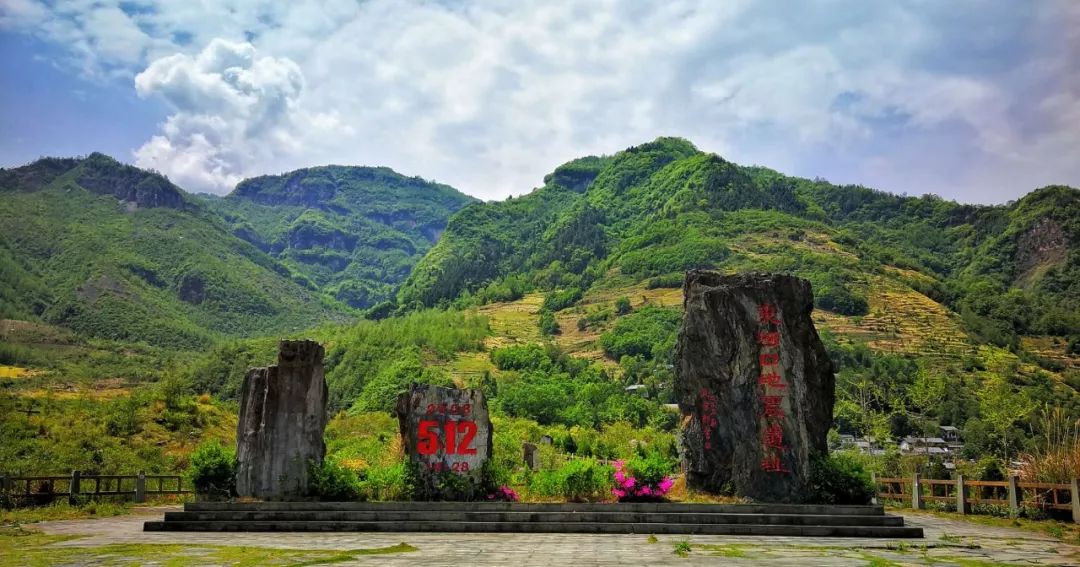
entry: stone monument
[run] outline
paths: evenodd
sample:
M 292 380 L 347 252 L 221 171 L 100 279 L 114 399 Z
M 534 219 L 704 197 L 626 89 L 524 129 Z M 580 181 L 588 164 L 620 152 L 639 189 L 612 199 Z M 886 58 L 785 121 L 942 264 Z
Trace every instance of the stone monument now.
M 688 272 L 684 283 L 684 317 L 675 352 L 675 394 L 683 417 L 681 433 L 684 465 L 689 487 L 750 498 L 764 502 L 802 502 L 811 455 L 827 453 L 827 433 L 831 425 L 834 400 L 834 369 L 811 320 L 813 298 L 810 283 L 794 276 L 766 274 L 723 275 L 712 271 L 696 270 Z
M 400 431 L 406 453 L 417 474 L 416 483 L 417 496 L 426 500 L 469 500 L 480 496 L 483 469 L 492 451 L 491 421 L 483 392 L 478 389 L 460 389 L 413 383 L 409 390 L 398 397 L 396 409 Z
M 324 348 L 316 342 L 283 340 L 279 344 L 278 365 L 249 369 L 243 381 L 237 438 L 237 492 L 239 496 L 271 500 L 295 499 L 308 496 L 309 460 L 321 464 L 325 454 L 323 435 L 327 420 L 326 408 L 328 393 L 323 367 Z

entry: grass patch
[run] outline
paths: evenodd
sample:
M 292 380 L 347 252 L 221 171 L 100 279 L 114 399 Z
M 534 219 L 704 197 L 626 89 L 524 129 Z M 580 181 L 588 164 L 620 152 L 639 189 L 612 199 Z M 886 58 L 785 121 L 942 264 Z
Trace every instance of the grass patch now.
M 691 544 L 686 540 L 675 542 L 673 552 L 676 555 L 680 557 L 688 557 L 691 551 Z
M 743 545 L 735 544 L 721 544 L 717 545 L 709 544 L 704 544 L 696 546 L 701 550 L 709 552 L 713 556 L 727 557 L 731 558 L 746 557 L 746 552 Z
M 862 558 L 868 561 L 867 567 L 902 567 L 902 564 L 880 557 L 863 553 Z
M 415 547 L 403 542 L 392 546 L 349 550 L 305 550 L 231 546 L 144 544 L 118 544 L 84 547 L 60 547 L 52 544 L 79 538 L 76 536 L 63 536 L 49 535 L 15 526 L 0 527 L 0 567 L 70 564 L 144 564 L 149 562 L 173 566 L 214 564 L 239 567 L 274 566 L 312 566 L 353 561 L 362 556 L 402 553 L 417 551 Z
M 647 540 L 648 544 L 655 544 L 659 542 L 658 538 L 654 535 L 650 534 Z
M 960 543 L 962 539 L 958 536 L 954 536 L 947 533 L 942 533 L 939 539 L 945 542 L 950 543 Z
M 970 558 L 966 557 L 943 557 L 935 559 L 940 562 L 948 562 L 959 566 L 960 567 L 1018 567 L 1022 564 L 996 562 Z
M 905 515 L 926 514 L 961 521 L 969 522 L 993 527 L 1016 528 L 1049 536 L 1062 541 L 1071 541 L 1080 543 L 1080 525 L 1067 523 L 1055 520 L 1035 520 L 1024 518 L 1001 518 L 992 516 L 967 514 L 963 515 L 953 512 L 947 512 L 928 510 L 914 511 L 910 509 L 900 509 L 896 511 Z
M 47 505 L 12 509 L 0 511 L 0 525 L 9 525 L 28 524 L 49 521 L 111 517 L 130 513 L 134 510 L 130 504 L 105 501 L 93 501 L 71 507 L 67 502 L 57 502 Z

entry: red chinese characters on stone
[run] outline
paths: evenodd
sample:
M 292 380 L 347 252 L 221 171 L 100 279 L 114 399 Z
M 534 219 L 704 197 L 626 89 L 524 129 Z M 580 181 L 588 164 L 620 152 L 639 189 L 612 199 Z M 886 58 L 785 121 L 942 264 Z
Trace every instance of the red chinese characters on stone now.
M 772 395 L 762 396 L 763 405 L 762 416 L 768 420 L 772 420 L 785 417 L 785 413 L 782 406 L 783 398 L 782 396 Z
M 773 388 L 782 389 L 788 386 L 782 381 L 782 377 L 778 374 L 774 372 L 763 372 L 758 379 L 758 384 L 764 388 Z
M 768 472 L 773 472 L 786 473 L 790 471 L 784 467 L 779 455 L 772 453 L 765 456 L 761 463 L 761 470 Z
M 758 306 L 759 323 L 766 324 L 779 325 L 780 321 L 777 316 L 775 305 L 765 303 Z
M 779 345 L 780 335 L 778 331 L 766 332 L 768 331 L 760 331 L 758 334 L 758 342 L 761 347 L 778 347 Z
M 757 334 L 757 341 L 760 348 L 759 355 L 760 372 L 757 383 L 762 390 L 761 398 L 762 404 L 761 416 L 765 421 L 766 425 L 761 441 L 763 458 L 760 466 L 762 471 L 773 473 L 785 473 L 790 472 L 783 467 L 782 453 L 789 448 L 784 445 L 783 420 L 785 416 L 783 405 L 788 386 L 783 380 L 780 365 L 781 323 L 776 307 L 769 303 L 758 305 L 758 320 L 762 327 Z
M 718 404 L 714 393 L 702 388 L 699 393 L 701 401 L 701 411 L 700 418 L 704 442 L 704 449 L 711 449 L 711 438 L 713 430 L 720 424 L 717 415 Z
M 766 429 L 764 439 L 764 446 L 775 449 L 781 449 L 785 448 L 783 442 L 784 440 L 782 427 L 779 423 L 773 422 Z

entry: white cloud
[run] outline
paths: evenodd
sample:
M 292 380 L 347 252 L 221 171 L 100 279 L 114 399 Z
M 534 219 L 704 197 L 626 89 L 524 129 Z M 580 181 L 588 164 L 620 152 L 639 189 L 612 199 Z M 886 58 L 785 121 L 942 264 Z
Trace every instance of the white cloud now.
M 304 113 L 295 106 L 304 86 L 303 76 L 298 66 L 289 59 L 258 56 L 253 45 L 216 39 L 195 56 L 176 54 L 156 60 L 134 79 L 139 96 L 161 95 L 175 110 L 162 127 L 162 134 L 155 136 L 134 153 L 139 166 L 160 170 L 185 187 L 219 193 L 227 192 L 241 179 L 256 172 L 258 167 L 295 154 L 302 149 L 297 142 Z
M 487 199 L 525 192 L 560 162 L 588 153 L 607 153 L 663 135 L 680 135 L 736 161 L 768 165 L 787 172 L 916 193 L 931 191 L 965 200 L 1000 201 L 1049 182 L 1080 183 L 1080 142 L 1071 123 L 1078 111 L 1080 73 L 1069 61 L 1076 49 L 1078 8 L 1066 2 L 1046 2 L 1036 11 L 1020 7 L 821 1 L 808 6 L 755 2 L 666 1 L 409 3 L 386 0 L 313 2 L 142 0 L 120 7 L 113 2 L 11 0 L 0 7 L 0 28 L 32 25 L 40 37 L 70 46 L 72 57 L 87 76 L 133 76 L 139 96 L 160 96 L 174 108 L 157 134 L 136 151 L 136 163 L 161 170 L 190 190 L 227 191 L 241 177 L 324 163 L 377 164 L 446 182 Z

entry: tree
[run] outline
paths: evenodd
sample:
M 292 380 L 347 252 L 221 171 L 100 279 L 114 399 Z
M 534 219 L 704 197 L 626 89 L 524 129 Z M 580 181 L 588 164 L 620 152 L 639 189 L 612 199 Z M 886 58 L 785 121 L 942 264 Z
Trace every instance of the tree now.
M 989 427 L 993 436 L 1001 445 L 1004 462 L 1009 463 L 1009 435 L 1015 423 L 1034 409 L 1034 403 L 1022 392 L 1015 392 L 1000 375 L 992 374 L 984 383 L 980 392 L 979 403 L 981 418 Z
M 945 394 L 945 381 L 944 376 L 930 371 L 923 367 L 919 369 L 914 382 L 908 391 L 908 398 L 920 414 L 925 417 L 931 409 L 939 405 Z

